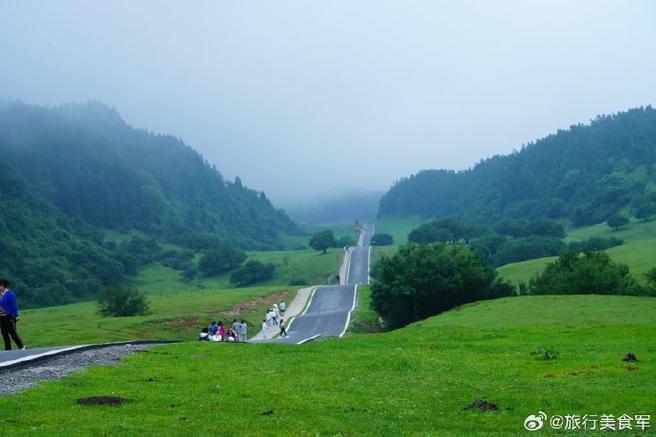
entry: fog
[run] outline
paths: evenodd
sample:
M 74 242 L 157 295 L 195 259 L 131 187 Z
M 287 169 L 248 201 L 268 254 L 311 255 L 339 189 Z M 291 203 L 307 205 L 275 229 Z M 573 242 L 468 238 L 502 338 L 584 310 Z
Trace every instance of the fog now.
M 645 1 L 410 1 L 210 1 L 184 2 L 146 1 L 15 1 L 0 1 L 0 97 L 47 105 L 98 100 L 116 108 L 130 125 L 181 137 L 230 179 L 239 175 L 246 185 L 266 192 L 276 204 L 284 206 L 345 191 L 383 190 L 399 178 L 426 168 L 464 169 L 493 154 L 507 153 L 527 142 L 598 115 L 656 102 L 656 2 Z

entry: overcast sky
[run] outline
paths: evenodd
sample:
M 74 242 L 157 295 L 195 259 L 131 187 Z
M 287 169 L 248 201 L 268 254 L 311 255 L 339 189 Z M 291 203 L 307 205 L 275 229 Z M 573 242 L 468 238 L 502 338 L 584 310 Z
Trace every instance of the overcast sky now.
M 0 96 L 41 104 L 98 100 L 115 107 L 131 125 L 181 137 L 229 178 L 239 175 L 247 186 L 263 190 L 280 206 L 332 191 L 386 189 L 397 179 L 425 168 L 463 169 L 490 155 L 509 152 L 527 142 L 598 115 L 656 102 L 656 1 L 436 1 L 329 0 L 323 1 L 59 1 L 0 0 Z

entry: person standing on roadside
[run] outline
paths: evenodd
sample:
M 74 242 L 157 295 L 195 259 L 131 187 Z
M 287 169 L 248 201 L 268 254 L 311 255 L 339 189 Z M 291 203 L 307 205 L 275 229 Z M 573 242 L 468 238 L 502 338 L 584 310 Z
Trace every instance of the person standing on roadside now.
M 16 323 L 19 319 L 19 313 L 15 295 L 12 290 L 9 289 L 10 283 L 7 279 L 0 279 L 0 326 L 2 335 L 4 342 L 5 350 L 11 350 L 11 338 L 14 341 L 19 349 L 26 349 L 26 347 L 18 334 L 16 330 Z
M 266 319 L 264 319 L 262 323 L 262 327 L 263 339 L 269 339 L 268 325 Z
M 240 341 L 244 342 L 247 341 L 247 335 L 248 327 L 247 322 L 243 319 L 242 318 L 240 325 L 240 332 L 239 330 L 240 337 Z

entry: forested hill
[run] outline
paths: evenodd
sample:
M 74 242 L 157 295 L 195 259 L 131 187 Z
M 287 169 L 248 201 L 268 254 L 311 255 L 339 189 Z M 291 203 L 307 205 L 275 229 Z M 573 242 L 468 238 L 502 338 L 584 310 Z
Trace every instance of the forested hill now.
M 522 147 L 520 151 L 506 156 L 495 156 L 481 162 L 468 171 L 427 170 L 399 181 L 380 200 L 379 216 L 394 215 L 421 215 L 427 217 L 458 217 L 469 222 L 490 223 L 502 218 L 570 218 L 575 225 L 596 223 L 627 207 L 633 207 L 656 199 L 656 110 L 649 106 L 629 110 L 615 115 L 598 117 L 587 125 L 576 125 Z
M 264 195 L 242 186 L 241 181 L 228 182 L 196 152 L 177 138 L 154 134 L 131 127 L 123 121 L 117 112 L 99 103 L 71 104 L 48 108 L 9 102 L 0 105 L 0 159 L 18 172 L 38 195 L 60 208 L 68 217 L 94 226 L 119 230 L 136 229 L 163 240 L 191 233 L 212 233 L 223 241 L 243 248 L 260 249 L 279 247 L 278 233 L 295 233 L 299 230 L 283 211 L 275 209 Z

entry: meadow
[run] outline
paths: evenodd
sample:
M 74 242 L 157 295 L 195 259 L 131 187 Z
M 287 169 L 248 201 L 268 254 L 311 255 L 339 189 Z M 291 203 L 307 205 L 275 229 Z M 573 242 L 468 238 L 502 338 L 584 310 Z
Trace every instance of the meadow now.
M 245 319 L 249 326 L 249 337 L 257 333 L 266 309 L 273 303 L 284 297 L 289 302 L 296 296 L 297 287 L 274 287 L 270 286 L 233 289 L 218 289 L 198 291 L 173 291 L 149 297 L 152 313 L 144 316 L 122 317 L 103 317 L 97 314 L 95 301 L 21 311 L 19 332 L 29 347 L 56 346 L 131 340 L 175 339 L 186 340 L 195 339 L 203 326 L 207 325 L 211 320 L 230 322 L 234 319 Z
M 582 240 L 592 237 L 615 237 L 623 240 L 625 244 L 605 250 L 613 260 L 628 265 L 633 276 L 640 281 L 644 281 L 644 274 L 652 268 L 656 267 L 656 221 L 643 222 L 633 219 L 631 223 L 616 231 L 612 230 L 605 224 L 598 224 L 587 227 L 573 228 L 568 228 L 566 241 L 573 241 Z M 527 282 L 536 275 L 542 272 L 546 265 L 557 257 L 545 257 L 526 261 L 504 265 L 497 269 L 500 276 L 516 284 Z
M 652 414 L 656 409 L 655 387 L 656 375 L 656 328 L 653 317 L 656 312 L 656 299 L 641 297 L 587 295 L 514 297 L 473 303 L 393 332 L 377 334 L 350 334 L 345 338 L 290 345 L 210 344 L 194 342 L 162 346 L 131 356 L 117 366 L 92 368 L 54 382 L 43 382 L 33 389 L 0 399 L 2 429 L 11 429 L 12 434 L 59 435 L 71 433 L 102 435 L 151 435 L 157 428 L 169 434 L 271 435 L 283 432 L 292 435 L 520 435 L 525 417 L 543 410 L 549 415 L 586 414 Z M 120 406 L 78 406 L 78 398 L 103 395 L 120 396 L 131 401 Z M 468 407 L 479 399 L 496 405 L 496 411 L 484 411 Z M 629 364 L 621 360 L 629 352 L 635 353 L 640 361 Z M 553 351 L 556 359 L 544 360 L 543 349 Z

